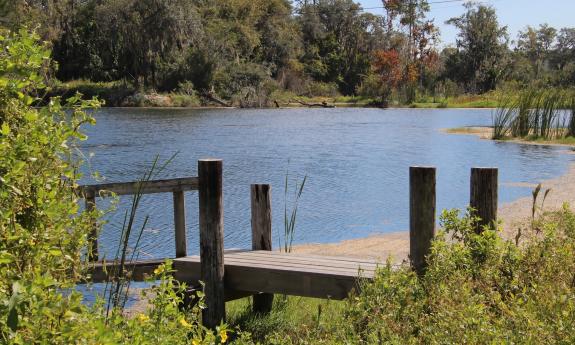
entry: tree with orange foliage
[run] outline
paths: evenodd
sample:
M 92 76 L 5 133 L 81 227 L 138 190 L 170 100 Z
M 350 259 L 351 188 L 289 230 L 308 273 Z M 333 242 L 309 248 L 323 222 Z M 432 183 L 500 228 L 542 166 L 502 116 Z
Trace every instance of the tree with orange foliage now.
M 400 55 L 398 51 L 394 49 L 388 50 L 379 50 L 374 53 L 374 58 L 372 66 L 373 70 L 379 77 L 382 89 L 381 100 L 383 106 L 387 107 L 389 103 L 389 98 L 393 90 L 398 87 L 403 78 L 402 67 L 400 61 Z
M 427 74 L 428 63 L 432 60 L 431 55 L 435 53 L 435 43 L 438 37 L 438 31 L 432 20 L 427 20 L 426 15 L 430 8 L 427 0 L 382 0 L 383 5 L 386 13 L 385 17 L 388 33 L 388 37 L 393 37 L 399 35 L 400 39 L 390 39 L 386 50 L 394 49 L 400 53 L 400 60 L 402 71 L 402 78 L 399 82 L 398 86 L 404 88 L 408 101 L 413 101 L 415 97 L 415 92 L 418 83 L 423 86 L 424 78 Z

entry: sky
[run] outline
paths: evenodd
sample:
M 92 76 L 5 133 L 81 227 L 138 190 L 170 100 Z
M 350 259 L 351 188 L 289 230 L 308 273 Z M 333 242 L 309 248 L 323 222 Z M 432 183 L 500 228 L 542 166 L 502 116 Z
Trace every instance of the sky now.
M 512 40 L 516 39 L 518 31 L 524 29 L 527 25 L 536 26 L 540 24 L 546 23 L 558 29 L 564 27 L 575 27 L 575 0 L 481 0 L 481 3 L 491 5 L 496 9 L 500 24 L 508 26 L 508 32 Z M 450 18 L 459 16 L 464 13 L 463 1 L 453 0 L 449 2 L 445 2 L 445 0 L 428 0 L 432 7 L 428 17 L 435 19 L 435 24 L 440 28 L 441 34 L 441 46 L 454 45 L 457 33 L 456 29 L 452 26 L 443 23 Z M 368 11 L 381 15 L 384 11 L 380 8 L 366 9 L 371 7 L 382 7 L 382 0 L 356 0 Z M 435 4 L 432 2 L 440 2 Z

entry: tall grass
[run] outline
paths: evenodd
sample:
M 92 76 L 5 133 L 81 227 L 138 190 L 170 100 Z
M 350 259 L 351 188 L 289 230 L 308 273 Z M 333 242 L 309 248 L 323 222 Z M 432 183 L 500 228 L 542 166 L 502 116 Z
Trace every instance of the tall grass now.
M 508 95 L 504 95 L 499 99 L 497 107 L 494 114 L 492 114 L 493 130 L 493 134 L 492 138 L 497 140 L 506 137 L 510 130 L 514 121 L 516 109 L 516 105 L 512 97 Z
M 575 137 L 575 96 L 572 96 L 569 103 L 569 123 L 567 133 L 568 136 L 571 136 Z
M 543 139 L 547 140 L 560 138 L 566 135 L 575 136 L 575 105 L 573 100 L 569 101 L 568 93 L 562 90 L 553 89 L 549 90 L 534 89 L 530 88 L 515 95 L 507 94 L 500 99 L 498 107 L 492 117 L 493 129 L 492 139 L 503 139 L 507 137 Z M 570 109 L 571 113 L 569 124 L 563 113 L 564 109 Z
M 148 223 L 149 216 L 145 216 L 141 226 L 136 228 L 135 224 L 138 214 L 141 199 L 143 195 L 142 190 L 143 185 L 157 176 L 175 158 L 174 154 L 170 159 L 160 166 L 158 164 L 159 156 L 156 157 L 148 171 L 143 174 L 142 178 L 138 180 L 136 191 L 133 195 L 130 209 L 126 210 L 120 234 L 120 241 L 113 261 L 118 265 L 114 265 L 112 271 L 108 272 L 110 278 L 106 283 L 104 291 L 104 298 L 107 302 L 106 309 L 106 316 L 109 317 L 112 310 L 124 310 L 130 292 L 131 276 L 133 272 L 127 269 L 126 264 L 139 259 L 139 248 L 142 235 Z M 135 235 L 135 242 L 133 246 L 129 245 L 130 241 Z
M 286 173 L 284 193 L 284 237 L 283 250 L 287 253 L 291 252 L 296 227 L 295 229 L 299 201 L 303 192 L 304 187 L 307 180 L 307 176 L 306 174 L 300 183 L 297 179 L 295 182 L 294 191 L 294 195 L 292 201 L 292 207 L 288 217 L 288 209 L 289 181 L 289 168 Z M 280 242 L 280 251 L 282 247 Z
M 523 92 L 519 95 L 518 100 L 514 105 L 516 108 L 516 116 L 512 124 L 511 128 L 511 132 L 512 136 L 520 137 L 524 137 L 529 135 L 531 127 L 533 126 L 532 109 L 533 104 L 537 103 L 537 99 L 539 96 L 538 92 L 534 89 L 530 89 L 530 90 Z
M 534 133 L 535 136 L 547 139 L 553 138 L 554 136 L 552 132 L 553 128 L 558 128 L 560 124 L 560 110 L 561 108 L 563 95 L 559 92 L 547 91 L 542 96 L 537 104 L 535 111 L 538 115 L 539 121 L 539 131 Z

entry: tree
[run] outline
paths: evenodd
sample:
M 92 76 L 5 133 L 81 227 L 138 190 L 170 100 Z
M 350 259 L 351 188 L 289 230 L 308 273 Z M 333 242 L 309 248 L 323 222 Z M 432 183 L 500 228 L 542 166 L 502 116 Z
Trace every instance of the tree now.
M 575 28 L 562 28 L 559 32 L 557 36 L 557 43 L 555 51 L 555 55 L 553 59 L 558 69 L 563 70 L 566 65 L 575 61 Z
M 55 39 L 53 56 L 60 66 L 58 74 L 59 78 L 66 80 L 85 77 L 94 80 L 112 80 L 123 79 L 130 80 L 138 87 L 162 88 L 163 77 L 173 70 L 176 59 L 194 42 L 200 31 L 198 16 L 192 3 L 184 0 L 165 1 L 161 0 L 89 0 L 83 1 L 75 0 L 67 2 L 75 4 L 63 15 L 61 34 Z
M 314 79 L 329 83 L 336 83 L 343 94 L 354 94 L 357 87 L 361 82 L 362 76 L 368 74 L 370 69 L 370 56 L 375 47 L 381 43 L 381 18 L 369 13 L 361 13 L 361 7 L 351 0 L 319 0 L 312 2 L 303 3 L 298 9 L 300 14 L 297 19 L 301 28 L 304 50 L 302 61 L 306 67 L 305 72 Z
M 124 43 L 119 57 L 122 75 L 134 78 L 137 85 L 141 83 L 146 87 L 159 85 L 162 69 L 174 59 L 174 55 L 191 44 L 199 22 L 193 6 L 186 0 L 165 1 L 161 0 L 132 0 L 127 3 L 125 10 L 120 12 L 121 20 L 125 21 L 120 29 Z
M 401 84 L 406 92 L 406 100 L 409 104 L 414 101 L 417 84 L 422 88 L 426 78 L 432 74 L 427 69 L 433 66 L 437 56 L 435 46 L 439 33 L 432 20 L 427 20 L 427 14 L 430 8 L 427 0 L 383 0 L 383 5 L 386 13 L 385 20 L 387 30 L 388 44 L 387 50 L 393 49 L 401 54 L 400 62 L 403 67 L 403 79 Z
M 459 17 L 452 18 L 445 23 L 453 25 L 459 30 L 456 42 L 457 52 L 447 59 L 446 76 L 463 84 L 467 91 L 482 93 L 494 89 L 499 81 L 504 77 L 509 65 L 508 60 L 508 42 L 507 27 L 499 25 L 496 12 L 493 7 L 469 2 L 464 5 L 468 12 Z
M 518 52 L 526 57 L 531 63 L 535 79 L 539 79 L 545 63 L 549 61 L 550 57 L 551 49 L 555 40 L 557 30 L 543 23 L 538 29 L 528 26 L 524 31 L 520 31 L 518 36 L 517 47 Z
M 373 70 L 379 76 L 379 80 L 381 83 L 381 88 L 382 92 L 381 97 L 382 106 L 387 107 L 389 102 L 389 98 L 391 95 L 393 90 L 398 87 L 399 84 L 403 78 L 402 73 L 403 73 L 400 61 L 400 55 L 396 50 L 393 49 L 389 50 L 382 50 L 376 51 L 374 55 Z

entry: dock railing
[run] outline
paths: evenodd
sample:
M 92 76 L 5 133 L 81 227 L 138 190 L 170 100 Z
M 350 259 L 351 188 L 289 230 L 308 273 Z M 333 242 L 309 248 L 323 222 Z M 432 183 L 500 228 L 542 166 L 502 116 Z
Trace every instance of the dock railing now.
M 175 248 L 176 257 L 185 257 L 187 254 L 186 233 L 185 202 L 184 192 L 198 190 L 199 188 L 199 181 L 198 177 L 188 177 L 184 178 L 168 179 L 162 180 L 140 181 L 117 183 L 96 184 L 79 186 L 77 190 L 78 195 L 82 196 L 85 201 L 85 210 L 90 211 L 96 207 L 96 198 L 109 196 L 114 194 L 119 195 L 149 194 L 160 193 L 172 193 L 174 206 L 175 244 Z M 89 238 L 90 243 L 89 254 L 91 261 L 99 261 L 98 249 L 97 226 L 94 219 L 93 230 Z
M 93 210 L 96 206 L 96 198 L 106 196 L 112 193 L 118 195 L 162 193 L 173 193 L 176 259 L 187 257 L 185 206 L 184 192 L 198 190 L 199 208 L 200 278 L 204 284 L 205 306 L 202 321 L 207 327 L 216 327 L 225 317 L 225 301 L 232 299 L 231 292 L 240 293 L 236 296 L 254 295 L 253 309 L 258 312 L 270 312 L 274 294 L 254 291 L 234 291 L 234 286 L 225 286 L 223 200 L 223 161 L 218 159 L 204 159 L 198 161 L 198 177 L 194 177 L 140 182 L 114 183 L 79 186 L 78 193 L 85 198 L 86 210 Z M 409 198 L 410 217 L 409 234 L 410 246 L 409 257 L 411 265 L 418 274 L 424 274 L 426 266 L 426 258 L 430 253 L 436 229 L 436 167 L 409 167 Z M 470 182 L 470 206 L 479 220 L 475 226 L 479 233 L 487 226 L 494 228 L 497 220 L 498 170 L 494 168 L 472 168 Z M 271 186 L 266 184 L 254 184 L 250 186 L 252 246 L 253 251 L 272 251 L 271 235 L 272 231 Z M 163 259 L 127 263 L 126 267 L 132 270 L 131 280 L 141 280 L 163 261 Z M 99 281 L 110 279 L 105 274 L 114 263 L 94 263 L 92 280 Z M 90 238 L 92 248 L 90 260 L 98 261 L 96 222 Z

